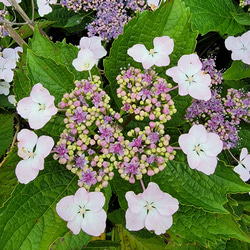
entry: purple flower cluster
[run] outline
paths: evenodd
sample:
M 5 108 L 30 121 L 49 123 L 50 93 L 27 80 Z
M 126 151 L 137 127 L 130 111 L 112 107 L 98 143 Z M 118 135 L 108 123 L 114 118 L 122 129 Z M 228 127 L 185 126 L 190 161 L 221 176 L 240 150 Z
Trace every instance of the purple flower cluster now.
M 239 6 L 244 7 L 248 5 L 250 5 L 250 0 L 240 0 Z
M 206 101 L 202 101 L 194 99 L 192 104 L 187 110 L 186 119 L 195 124 L 203 123 L 207 130 L 207 131 L 212 132 L 218 134 L 223 142 L 224 149 L 228 149 L 233 148 L 237 146 L 240 139 L 238 133 L 239 125 L 242 120 L 249 122 L 250 113 L 249 109 L 250 103 L 250 93 L 246 93 L 245 94 L 243 90 L 229 89 L 225 98 L 221 97 L 217 90 L 212 90 L 212 96 L 210 100 Z
M 109 102 L 110 98 L 100 87 L 101 82 L 99 76 L 93 76 L 93 81 L 83 80 L 76 82 L 76 88 L 70 93 L 65 93 L 62 100 L 59 104 L 59 108 L 66 108 L 66 117 L 64 120 L 66 127 L 60 137 L 60 139 L 54 149 L 54 159 L 59 160 L 59 164 L 66 164 L 67 169 L 78 175 L 79 179 L 78 184 L 81 188 L 83 186 L 89 190 L 92 185 L 96 185 L 96 191 L 108 185 L 108 180 L 112 179 L 113 175 L 113 166 L 110 162 L 110 158 L 113 154 L 112 148 L 114 143 L 121 137 L 120 129 L 112 124 L 116 122 L 119 123 L 123 121 L 119 114 L 117 113 L 110 107 Z
M 122 99 L 122 103 L 123 105 L 122 109 L 126 112 L 131 114 L 135 114 L 135 119 L 141 121 L 148 117 L 152 121 L 158 121 L 161 123 L 166 123 L 176 111 L 173 100 L 168 92 L 171 90 L 172 86 L 171 84 L 167 83 L 165 79 L 158 77 L 155 71 L 151 70 L 147 70 L 143 73 L 140 69 L 136 69 L 132 67 L 128 67 L 130 69 L 121 71 L 121 75 L 118 75 L 116 79 L 119 86 L 117 90 L 117 96 Z
M 8 34 L 4 28 L 4 26 L 2 25 L 0 25 L 0 38 L 2 38 L 8 35 Z M 8 14 L 8 11 L 4 9 L 2 10 L 0 10 L 0 20 L 5 20 L 5 18 Z
M 60 5 L 64 6 L 77 12 L 81 10 L 87 11 L 92 10 L 96 11 L 96 19 L 87 25 L 88 32 L 88 36 L 93 36 L 97 35 L 101 37 L 104 41 L 109 41 L 115 38 L 120 34 L 121 34 L 123 30 L 123 26 L 129 21 L 131 17 L 127 13 L 130 12 L 143 11 L 147 6 L 146 1 L 142 0 L 131 0 L 127 1 L 119 0 L 120 1 L 113 0 L 109 0 L 105 1 L 101 0 L 71 0 L 69 1 L 65 0 L 61 0 Z

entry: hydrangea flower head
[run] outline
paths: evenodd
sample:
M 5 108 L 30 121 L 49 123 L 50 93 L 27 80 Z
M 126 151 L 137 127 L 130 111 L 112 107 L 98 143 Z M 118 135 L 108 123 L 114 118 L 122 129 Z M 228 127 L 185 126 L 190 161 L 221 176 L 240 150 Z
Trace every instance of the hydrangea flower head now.
M 56 4 L 57 2 L 57 0 L 37 0 L 38 10 L 38 12 L 41 17 L 51 12 L 52 12 L 52 8 L 51 8 L 50 4 Z
M 203 125 L 193 125 L 190 130 L 188 134 L 182 134 L 179 138 L 179 144 L 184 153 L 187 155 L 188 165 L 189 163 L 190 168 L 195 169 L 202 172 L 207 175 L 213 174 L 216 168 L 217 164 L 217 155 L 222 151 L 223 147 L 223 143 L 218 135 L 214 133 L 207 132 Z
M 240 161 L 238 165 L 234 168 L 234 171 L 239 174 L 241 179 L 246 182 L 247 181 L 250 179 L 250 154 L 248 154 L 248 152 L 247 148 L 242 148 L 240 155 Z
M 209 74 L 205 74 L 202 68 L 202 64 L 199 58 L 196 54 L 192 54 L 188 55 L 184 55 L 180 58 L 178 62 L 178 66 L 173 67 L 167 70 L 166 73 L 167 75 L 172 77 L 175 82 L 178 83 L 178 87 L 179 95 L 184 96 L 189 94 L 192 97 L 199 100 L 209 100 L 211 97 L 211 92 L 209 86 L 211 82 L 211 78 Z
M 43 127 L 51 118 L 51 117 L 57 113 L 57 109 L 54 104 L 54 97 L 50 95 L 49 91 L 45 88 L 39 83 L 35 84 L 32 89 L 29 97 L 26 97 L 20 100 L 17 104 L 17 110 L 18 114 L 22 116 L 23 118 L 28 119 L 29 126 L 33 129 L 39 129 Z
M 145 45 L 141 44 L 137 44 L 128 49 L 127 53 L 130 56 L 136 61 L 142 63 L 144 69 L 148 69 L 154 65 L 160 67 L 169 65 L 170 61 L 169 55 L 173 52 L 174 45 L 174 41 L 168 36 L 161 36 L 163 37 L 158 37 L 154 38 L 153 42 L 154 48 L 149 50 L 149 52 L 146 48 Z
M 250 65 L 250 31 L 248 31 L 241 36 L 236 37 L 230 36 L 225 40 L 225 45 L 228 50 L 232 51 L 231 58 L 232 56 L 232 60 L 241 60 L 243 63 L 248 64 Z
M 83 188 L 79 188 L 74 195 L 67 196 L 63 198 L 58 202 L 56 206 L 56 210 L 58 214 L 63 220 L 68 221 L 67 226 L 74 234 L 79 234 L 81 229 L 86 233 L 93 236 L 97 236 L 101 235 L 104 231 L 106 226 L 106 220 L 107 216 L 105 211 L 101 208 L 105 205 L 105 198 L 102 192 L 88 192 Z
M 28 183 L 36 178 L 40 170 L 44 169 L 44 159 L 50 154 L 51 150 L 54 145 L 54 142 L 52 138 L 48 136 L 42 136 L 38 138 L 34 132 L 27 129 L 22 129 L 17 136 L 18 144 L 17 142 L 18 152 L 18 156 L 24 159 L 17 164 L 15 171 L 18 181 L 21 183 L 27 184 Z M 35 152 L 34 150 L 35 147 Z
M 172 225 L 173 221 L 172 216 L 179 208 L 179 204 L 178 200 L 174 198 L 170 195 L 161 191 L 159 187 L 156 183 L 150 182 L 144 192 L 137 195 L 132 191 L 126 192 L 126 197 L 128 204 L 128 208 L 125 215 L 126 219 L 126 229 L 133 231 L 137 231 L 143 229 L 144 227 L 149 231 L 153 230 L 158 235 L 165 233 Z

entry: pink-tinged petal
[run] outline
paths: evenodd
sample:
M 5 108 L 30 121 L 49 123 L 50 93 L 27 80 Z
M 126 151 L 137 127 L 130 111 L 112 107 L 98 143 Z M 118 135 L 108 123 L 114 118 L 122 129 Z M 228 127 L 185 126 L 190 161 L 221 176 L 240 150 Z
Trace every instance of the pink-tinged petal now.
M 154 46 L 154 51 L 158 53 L 164 54 L 165 56 L 169 55 L 173 52 L 174 46 L 174 40 L 172 39 L 168 36 L 161 36 L 163 37 L 158 37 L 154 38 L 153 42 Z M 165 66 L 167 66 L 166 64 Z
M 173 198 L 172 196 L 167 193 L 164 193 L 164 198 L 162 200 L 155 202 L 154 202 L 153 206 L 157 209 L 160 214 L 165 216 L 169 216 L 173 214 L 177 211 L 179 207 L 179 203 L 177 199 Z
M 207 156 L 216 156 L 222 151 L 223 147 L 223 143 L 220 139 L 220 138 L 217 134 L 213 133 L 207 133 L 207 141 L 203 144 L 201 144 L 201 148 L 203 149 Z
M 130 211 L 134 213 L 139 213 L 146 204 L 145 200 L 143 200 L 141 194 L 136 195 L 133 191 L 128 191 L 125 196 L 128 203 L 128 207 L 132 210 Z
M 74 196 L 74 201 L 78 206 L 83 207 L 88 203 L 89 195 L 85 188 L 81 187 L 83 188 L 79 188 L 76 192 Z
M 92 67 L 96 64 L 97 64 L 97 60 L 94 56 L 93 52 L 89 49 L 81 49 L 78 53 L 78 57 L 72 61 L 72 65 L 74 66 L 77 71 L 82 71 L 91 70 Z
M 200 155 L 202 154 L 201 152 L 199 156 L 196 151 L 189 151 L 187 155 L 187 158 L 188 164 L 191 169 L 197 169 L 197 168 L 201 163 L 201 159 Z
M 240 175 L 240 178 L 245 182 L 249 180 L 250 178 L 250 174 L 249 170 L 245 168 L 245 167 L 240 164 L 236 166 L 233 170 Z
M 56 207 L 56 211 L 59 216 L 64 220 L 66 221 L 70 221 L 74 219 L 74 217 L 78 214 L 79 210 L 79 206 L 78 205 L 74 203 L 74 196 L 72 195 L 62 198 L 57 204 Z
M 30 98 L 32 97 L 26 97 L 22 99 L 17 103 L 17 105 L 16 109 L 18 113 L 22 118 L 27 119 L 29 118 L 31 112 L 36 112 L 39 108 L 39 106 Z
M 28 161 L 31 161 L 31 166 L 33 169 L 42 170 L 44 169 L 44 157 L 40 155 L 34 155 L 34 156 L 29 158 Z
M 154 65 L 155 63 L 155 58 L 150 54 L 149 54 L 142 56 L 142 59 L 141 57 L 142 64 L 144 69 L 148 69 Z
M 105 203 L 105 198 L 102 192 L 89 192 L 88 195 L 88 202 L 85 207 L 85 208 L 94 212 L 98 212 L 103 207 Z
M 207 137 L 208 133 L 203 125 L 199 124 L 200 125 L 194 125 L 190 128 L 189 133 L 190 134 L 195 136 L 196 138 L 196 142 L 200 144 L 201 143 L 206 143 L 207 141 Z
M 81 213 L 77 213 L 79 214 L 76 214 L 74 218 L 73 219 L 73 220 L 68 221 L 67 226 L 73 233 L 74 234 L 76 235 L 80 233 L 81 229 L 81 227 L 83 220 L 83 215 Z
M 141 213 L 134 213 L 128 208 L 125 215 L 126 221 L 126 228 L 131 231 L 138 231 L 144 228 L 145 226 L 145 221 L 147 214 L 147 210 L 145 207 L 139 212 Z
M 149 52 L 143 44 L 137 44 L 133 46 L 127 50 L 128 55 L 132 57 L 136 62 L 140 62 L 141 64 L 142 60 L 142 57 L 149 54 Z
M 196 137 L 194 135 L 190 134 L 183 134 L 179 137 L 178 142 L 182 150 L 185 154 L 188 154 L 189 151 L 193 151 L 194 148 L 197 142 Z
M 47 103 L 46 102 L 47 99 L 50 95 L 49 91 L 45 88 L 44 88 L 42 84 L 38 83 L 36 84 L 32 87 L 31 93 L 30 91 L 30 96 L 34 102 L 41 103 L 39 104 L 43 103 Z
M 46 116 L 50 116 L 50 117 L 54 115 L 58 112 L 58 109 L 55 107 L 54 102 L 54 96 L 53 99 L 53 103 L 49 105 L 50 104 L 46 103 L 46 109 L 44 111 L 44 115 Z
M 96 212 L 90 211 L 86 211 L 83 219 L 81 225 L 82 230 L 89 235 L 94 236 L 99 236 L 103 233 L 104 233 L 106 226 L 106 222 L 107 216 L 106 212 L 102 209 L 100 211 Z
M 250 65 L 250 49 L 248 50 L 243 54 L 242 61 L 243 63 L 248 64 Z
M 33 152 L 33 149 L 37 142 L 38 138 L 36 134 L 32 131 L 27 129 L 22 129 L 17 135 L 17 142 L 18 140 L 17 147 L 19 148 L 23 147 L 28 150 L 28 151 Z
M 170 59 L 168 55 L 161 53 L 156 53 L 152 56 L 154 56 L 154 59 L 155 63 L 154 64 L 159 67 L 163 67 L 169 65 L 170 63 Z
M 52 149 L 54 145 L 54 141 L 53 141 L 52 137 L 48 136 L 40 136 L 37 141 L 37 144 L 35 154 L 37 154 L 41 155 L 45 158 L 50 154 Z
M 37 176 L 39 172 L 39 170 L 37 169 L 33 169 L 32 166 L 32 161 L 26 160 L 21 160 L 17 165 L 15 171 L 16 176 L 19 182 L 25 184 L 26 184 L 35 179 Z
M 167 229 L 168 229 L 172 226 L 173 222 L 172 216 L 164 216 L 159 213 L 156 209 L 151 209 L 148 213 L 145 222 L 145 226 L 147 230 L 151 231 L 151 230 L 155 231 L 155 234 L 159 235 L 165 233 Z
M 14 74 L 12 70 L 10 69 L 4 69 L 3 72 L 3 74 L 0 78 L 1 78 L 5 81 L 7 82 L 11 82 L 13 79 Z
M 250 155 L 247 155 L 242 162 L 242 163 L 250 172 Z
M 79 45 L 81 49 L 90 49 L 91 43 L 91 39 L 88 37 L 82 37 L 80 40 Z
M 207 156 L 204 154 L 200 154 L 200 158 L 201 160 L 200 164 L 195 168 L 199 171 L 202 172 L 207 175 L 210 175 L 214 173 L 217 165 L 217 157 Z
M 241 35 L 240 40 L 241 38 L 241 41 L 247 49 L 250 49 L 250 31 L 249 31 L 245 32 L 245 33 Z
M 203 84 L 200 82 L 198 83 L 191 83 L 188 90 L 189 94 L 192 98 L 194 98 L 198 100 L 202 100 L 207 101 L 211 98 L 211 92 L 210 87 L 205 84 Z
M 28 120 L 29 126 L 33 129 L 39 129 L 43 127 L 51 118 L 51 116 L 44 116 L 44 110 L 39 110 L 41 111 L 36 112 L 38 111 L 30 113 L 29 119 Z
M 189 88 L 190 86 L 188 81 L 183 81 L 185 82 L 178 82 L 178 93 L 180 96 L 184 96 L 189 94 Z
M 201 70 L 202 66 L 202 64 L 197 54 L 192 54 L 188 55 L 184 55 L 179 59 L 178 64 L 179 69 L 183 72 L 189 77 L 194 75 Z
M 242 161 L 248 154 L 248 149 L 246 148 L 242 148 L 240 155 L 240 161 Z
M 162 200 L 164 197 L 164 193 L 162 192 L 157 184 L 153 182 L 150 182 L 148 185 L 148 186 L 142 194 L 142 199 L 146 201 L 150 204 L 154 202 L 156 202 Z
M 238 46 L 237 50 L 238 49 L 242 47 L 241 43 L 242 44 L 239 37 L 236 37 L 230 36 L 226 38 L 225 43 L 225 48 L 226 46 L 227 50 L 232 50 L 230 51 L 235 50 L 233 49 L 237 47 L 235 46 Z

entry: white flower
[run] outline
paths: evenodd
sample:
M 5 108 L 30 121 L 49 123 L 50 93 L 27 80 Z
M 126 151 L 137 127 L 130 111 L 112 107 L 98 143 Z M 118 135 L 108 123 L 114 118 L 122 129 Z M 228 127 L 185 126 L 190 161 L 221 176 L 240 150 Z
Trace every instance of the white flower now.
M 14 60 L 15 64 L 18 61 L 19 57 L 18 52 L 22 52 L 24 50 L 20 47 L 15 47 L 17 48 L 12 49 L 14 48 L 5 48 L 2 52 L 2 56 L 5 58 L 9 59 Z
M 50 4 L 56 4 L 57 2 L 57 0 L 37 0 L 38 10 L 39 15 L 42 16 L 43 16 L 51 12 L 52 12 L 52 8 L 51 8 Z
M 81 49 L 78 53 L 78 54 L 77 58 L 72 61 L 72 65 L 74 66 L 77 71 L 87 71 L 91 70 L 94 65 L 97 64 L 98 60 L 94 55 L 94 53 L 89 49 Z
M 11 5 L 8 0 L 0 0 L 0 2 L 1 2 L 6 6 L 11 6 Z M 16 0 L 17 3 L 20 3 L 22 1 L 20 0 Z
M 137 44 L 133 46 L 127 50 L 128 55 L 132 57 L 135 61 L 142 63 L 144 69 L 148 69 L 154 65 L 160 67 L 169 65 L 170 61 L 169 55 L 173 52 L 174 45 L 174 41 L 168 36 L 161 36 L 163 37 L 158 37 L 154 38 L 153 42 L 154 48 L 149 51 L 146 48 L 143 44 Z
M 7 96 L 9 94 L 10 84 L 9 82 L 4 81 L 0 81 L 0 94 L 3 94 Z
M 74 234 L 79 234 L 81 229 L 86 233 L 93 236 L 100 236 L 104 232 L 106 225 L 106 220 L 107 216 L 105 211 L 101 208 L 105 205 L 105 198 L 102 192 L 88 192 L 83 188 L 79 188 L 74 195 L 67 196 L 63 198 L 58 202 L 56 206 L 56 210 L 58 214 L 63 220 L 68 221 L 67 226 Z
M 250 179 L 250 154 L 248 154 L 248 152 L 247 148 L 242 148 L 240 155 L 240 159 L 239 163 L 234 169 L 235 172 L 239 174 L 241 179 L 246 182 L 247 181 Z
M 50 153 L 54 145 L 54 142 L 52 138 L 48 136 L 42 136 L 38 138 L 34 132 L 27 129 L 23 129 L 18 133 L 17 138 L 18 156 L 24 159 L 17 164 L 15 171 L 18 181 L 21 183 L 27 184 L 28 183 L 36 178 L 40 170 L 44 169 L 44 160 Z M 35 152 L 34 150 L 35 147 Z
M 149 231 L 153 230 L 158 235 L 165 233 L 167 229 L 171 227 L 173 222 L 172 215 L 178 210 L 179 206 L 178 200 L 174 198 L 170 195 L 161 191 L 159 187 L 156 183 L 150 182 L 144 192 L 137 195 L 132 191 L 127 192 L 125 197 L 126 197 L 128 204 L 128 208 L 125 215 L 126 219 L 126 229 L 133 231 L 137 231 L 143 229 L 144 227 Z
M 14 95 L 9 95 L 8 97 L 8 101 L 15 106 L 16 106 L 17 102 Z
M 33 129 L 39 129 L 43 127 L 51 118 L 51 117 L 57 113 L 57 109 L 54 104 L 54 96 L 51 96 L 48 90 L 41 85 L 43 84 L 37 83 L 38 84 L 34 85 L 32 89 L 29 97 L 26 97 L 22 99 L 17 103 L 17 107 L 16 108 L 19 115 L 26 119 L 28 119 L 29 126 Z
M 184 55 L 180 58 L 178 62 L 178 66 L 173 67 L 167 70 L 166 74 L 172 77 L 175 82 L 178 83 L 178 87 L 179 95 L 184 96 L 189 94 L 192 97 L 199 100 L 203 100 L 208 101 L 211 97 L 211 91 L 209 86 L 211 82 L 211 78 L 209 74 L 205 74 L 202 68 L 202 64 L 199 58 L 196 54 L 192 54 L 188 55 Z
M 183 134 L 180 136 L 178 141 L 180 146 L 183 151 L 187 156 L 188 163 L 191 169 L 196 169 L 208 175 L 213 174 L 216 168 L 217 164 L 217 155 L 222 151 L 223 147 L 223 143 L 218 135 L 214 133 L 210 133 L 206 131 L 205 127 L 202 125 L 193 125 L 190 130 L 188 134 Z
M 13 69 L 16 67 L 16 62 L 14 60 L 2 57 L 0 57 L 0 79 L 2 79 L 7 82 L 11 82 L 13 79 L 14 74 L 12 70 Z
M 231 58 L 232 56 L 232 60 L 242 60 L 243 63 L 248 64 L 250 65 L 250 31 L 248 31 L 241 36 L 236 37 L 230 36 L 225 40 L 225 46 L 227 49 L 232 51 Z

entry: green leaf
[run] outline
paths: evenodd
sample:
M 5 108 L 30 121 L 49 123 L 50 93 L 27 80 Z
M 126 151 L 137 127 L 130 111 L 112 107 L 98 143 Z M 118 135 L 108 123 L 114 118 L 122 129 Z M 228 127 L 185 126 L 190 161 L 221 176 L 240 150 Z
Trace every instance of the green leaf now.
M 195 0 L 184 0 L 185 4 L 189 7 L 192 14 L 191 21 L 192 21 L 194 30 L 199 30 L 200 35 L 204 35 L 209 32 L 213 31 L 218 32 L 222 35 L 226 34 L 229 35 L 234 35 L 242 32 L 246 29 L 244 26 L 238 23 L 232 15 L 232 13 L 239 14 L 245 12 L 238 6 L 234 5 L 233 1 L 223 0 L 215 0 L 217 1 L 209 0 L 205 1 Z
M 177 244 L 181 244 L 183 239 L 185 242 L 194 243 L 198 242 L 207 247 L 209 246 L 209 242 L 212 244 L 216 244 L 223 239 L 227 239 L 234 238 L 250 243 L 250 237 L 242 231 L 239 227 L 238 223 L 232 218 L 230 214 L 215 214 L 209 213 L 191 206 L 180 206 L 178 211 L 173 216 L 173 225 L 168 231 L 171 237 L 171 241 L 176 241 Z
M 208 176 L 196 170 L 193 170 L 187 165 L 186 156 L 179 150 L 176 157 L 173 161 L 168 161 L 165 169 L 161 172 L 151 178 L 152 181 L 157 183 L 163 192 L 167 192 L 177 199 L 182 204 L 195 206 L 211 212 L 229 213 L 223 206 L 227 201 L 227 193 L 231 193 L 250 192 L 250 186 L 244 183 L 233 170 L 232 168 L 225 165 L 219 160 L 215 173 Z
M 95 240 L 97 241 L 93 241 L 89 242 L 89 244 L 83 249 L 90 250 L 116 250 L 120 249 L 120 244 L 109 240 Z
M 238 80 L 243 79 L 249 77 L 250 77 L 250 66 L 246 64 L 245 64 L 241 61 L 233 61 L 233 62 L 230 68 L 226 70 L 227 71 L 223 73 L 223 78 L 226 80 Z
M 117 224 L 121 224 L 125 223 L 125 211 L 123 209 L 119 209 L 112 212 L 113 213 L 108 214 L 108 218 L 112 223 Z
M 0 152 L 0 157 L 4 155 L 6 151 L 9 147 L 12 141 L 13 137 L 14 129 L 13 130 L 14 120 L 14 114 L 0 114 Z
M 106 76 L 111 84 L 111 88 L 113 92 L 113 97 L 120 108 L 121 106 L 121 102 L 118 98 L 115 91 L 117 89 L 118 85 L 116 81 L 116 76 L 120 74 L 120 69 L 124 67 L 128 67 L 128 64 L 135 67 L 142 69 L 142 65 L 134 61 L 127 53 L 128 48 L 129 48 L 136 44 L 144 44 L 148 50 L 153 47 L 153 38 L 161 36 L 168 36 L 174 40 L 174 50 L 170 57 L 170 64 L 168 67 L 176 66 L 179 59 L 183 54 L 188 54 L 193 53 L 196 44 L 197 32 L 193 32 L 189 21 L 190 17 L 189 9 L 186 8 L 184 3 L 179 0 L 175 0 L 173 1 L 168 1 L 162 4 L 155 12 L 149 11 L 144 11 L 141 13 L 137 13 L 136 17 L 131 19 L 127 25 L 124 28 L 123 34 L 118 36 L 118 38 L 113 42 L 109 57 L 104 60 L 104 65 Z M 161 76 L 166 78 L 165 71 L 167 67 L 162 67 L 155 69 Z
M 59 237 L 64 237 L 69 231 L 66 226 L 67 222 L 63 221 L 56 213 L 55 208 L 58 201 L 65 196 L 74 194 L 78 187 L 77 182 L 77 176 L 73 174 L 64 167 L 55 162 L 51 157 L 46 159 L 45 169 L 39 173 L 38 177 L 33 181 L 26 185 L 18 184 L 11 197 L 0 210 L 0 249 L 34 249 L 48 249 L 51 244 Z M 81 243 L 86 244 L 89 237 L 85 237 L 86 241 Z
M 239 13 L 241 14 L 235 13 L 230 13 L 236 21 L 238 23 L 242 25 L 250 25 L 250 17 L 249 13 L 243 12 L 245 13 Z

